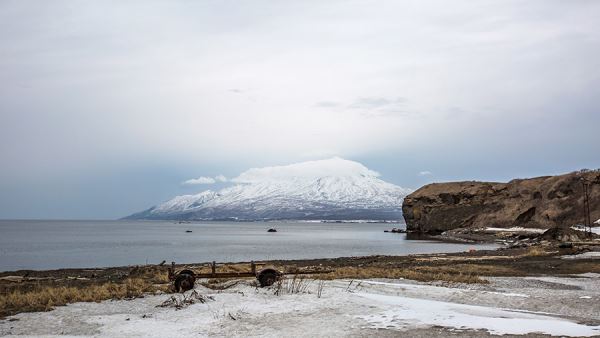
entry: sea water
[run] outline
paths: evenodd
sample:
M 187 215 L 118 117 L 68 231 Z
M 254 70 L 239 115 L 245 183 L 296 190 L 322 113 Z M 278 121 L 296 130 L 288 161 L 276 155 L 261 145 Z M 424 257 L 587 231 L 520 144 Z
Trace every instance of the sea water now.
M 393 227 L 404 228 L 405 224 L 373 223 L 317 223 L 295 222 L 205 222 L 181 223 L 170 221 L 88 221 L 0 220 L 0 271 L 27 269 L 44 269 L 96 267 L 155 264 L 162 261 L 183 263 L 204 262 L 236 262 L 256 260 L 327 258 L 372 255 L 402 255 L 422 253 L 457 252 L 473 249 L 490 249 L 496 246 L 449 243 L 429 240 L 407 240 L 405 234 L 387 233 L 383 231 Z M 268 228 L 275 228 L 278 232 L 268 233 Z

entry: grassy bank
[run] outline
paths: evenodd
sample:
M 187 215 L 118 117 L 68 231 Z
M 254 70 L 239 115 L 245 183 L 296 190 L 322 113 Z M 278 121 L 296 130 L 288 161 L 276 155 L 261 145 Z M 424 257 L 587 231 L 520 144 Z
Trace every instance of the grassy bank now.
M 134 268 L 129 271 L 126 277 L 120 276 L 116 278 L 104 278 L 76 277 L 72 276 L 42 279 L 36 278 L 26 279 L 16 282 L 0 283 L 0 318 L 22 312 L 45 311 L 51 310 L 55 307 L 77 302 L 99 302 L 111 299 L 131 299 L 145 296 L 144 294 L 169 291 L 168 280 L 163 270 L 156 267 L 146 267 L 144 268 Z
M 109 299 L 130 299 L 142 296 L 146 293 L 153 292 L 157 290 L 152 284 L 145 280 L 138 278 L 127 279 L 122 283 L 109 282 L 102 284 L 77 287 L 55 286 L 49 286 L 39 285 L 27 290 L 15 289 L 6 294 L 0 296 L 0 316 L 5 316 L 21 312 L 42 311 L 52 310 L 55 306 L 59 306 L 77 302 L 98 302 Z

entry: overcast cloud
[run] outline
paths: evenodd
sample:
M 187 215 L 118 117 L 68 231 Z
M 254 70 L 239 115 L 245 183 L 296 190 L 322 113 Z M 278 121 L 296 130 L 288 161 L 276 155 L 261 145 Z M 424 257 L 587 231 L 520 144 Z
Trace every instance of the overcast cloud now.
M 221 185 L 220 173 L 231 177 L 249 168 L 271 166 L 336 155 L 360 162 L 382 174 L 382 179 L 413 189 L 429 180 L 482 179 L 506 180 L 512 177 L 551 174 L 600 165 L 600 2 L 592 1 L 321 1 L 0 1 L 0 218 L 22 217 L 111 218 L 129 214 L 177 194 L 197 192 L 199 187 L 178 184 L 201 174 Z M 437 175 L 414 175 L 426 167 Z

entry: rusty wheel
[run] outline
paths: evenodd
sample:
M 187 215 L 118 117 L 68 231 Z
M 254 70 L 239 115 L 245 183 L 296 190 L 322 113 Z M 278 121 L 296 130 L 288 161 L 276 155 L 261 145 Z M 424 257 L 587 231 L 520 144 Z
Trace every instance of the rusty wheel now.
M 179 273 L 174 282 L 175 291 L 178 292 L 184 292 L 190 290 L 194 288 L 195 281 L 195 277 L 193 275 L 186 273 Z
M 178 275 L 179 274 L 188 274 L 193 276 L 194 274 L 194 272 L 193 271 L 188 269 L 186 269 L 179 271 Z
M 259 273 L 258 277 L 257 277 L 261 287 L 264 287 L 273 285 L 277 280 L 279 276 L 279 275 L 276 270 L 269 269 L 268 270 L 264 270 Z

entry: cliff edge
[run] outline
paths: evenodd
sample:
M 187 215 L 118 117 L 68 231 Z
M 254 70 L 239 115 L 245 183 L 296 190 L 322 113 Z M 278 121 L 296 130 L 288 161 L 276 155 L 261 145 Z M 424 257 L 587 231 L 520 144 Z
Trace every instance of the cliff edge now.
M 404 199 L 402 209 L 408 230 L 426 233 L 436 233 L 459 228 L 474 227 L 478 228 L 489 227 L 509 228 L 507 227 L 547 228 L 580 224 L 584 222 L 583 202 L 584 198 L 582 179 L 589 181 L 589 199 L 592 223 L 600 218 L 600 170 L 580 171 L 562 175 L 513 180 L 507 183 L 483 182 L 470 181 L 466 182 L 435 183 L 427 185 L 410 194 Z

